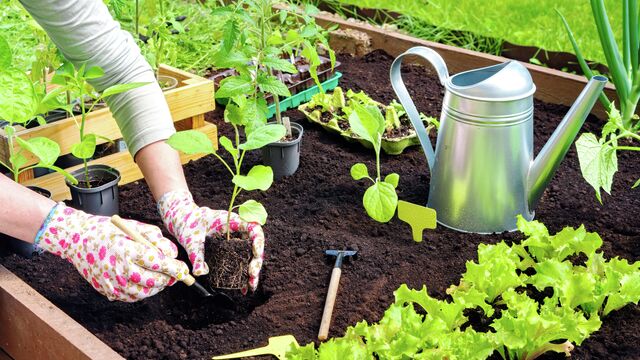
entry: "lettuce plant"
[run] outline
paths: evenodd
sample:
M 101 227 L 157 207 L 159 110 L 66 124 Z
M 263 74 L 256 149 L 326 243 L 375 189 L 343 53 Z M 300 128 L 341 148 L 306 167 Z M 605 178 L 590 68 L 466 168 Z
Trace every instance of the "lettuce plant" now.
M 40 87 L 35 87 L 31 81 L 23 71 L 12 66 L 12 59 L 10 46 L 4 38 L 0 36 L 0 119 L 9 123 L 3 128 L 7 137 L 8 155 L 8 163 L 0 161 L 0 165 L 12 173 L 14 181 L 18 182 L 20 173 L 36 168 L 47 168 L 61 173 L 71 180 L 75 181 L 68 173 L 54 164 L 60 154 L 60 148 L 57 143 L 45 137 L 35 137 L 25 140 L 16 135 L 16 125 L 23 125 L 36 119 L 40 122 L 45 121 L 40 115 L 60 106 L 55 99 L 61 93 L 60 89 L 45 94 Z M 34 165 L 25 167 L 28 161 L 24 152 L 29 152 L 38 158 L 38 163 Z M 19 148 L 16 152 L 15 146 L 16 142 Z
M 623 36 L 621 53 L 613 34 L 605 6 L 603 0 L 590 0 L 596 26 L 611 78 L 615 86 L 619 101 L 620 112 L 615 105 L 603 92 L 600 99 L 610 115 L 599 137 L 591 133 L 583 133 L 576 143 L 581 170 L 584 178 L 595 190 L 597 199 L 601 202 L 601 189 L 610 194 L 614 175 L 618 171 L 617 151 L 640 151 L 640 146 L 618 144 L 623 140 L 640 141 L 640 121 L 635 113 L 640 97 L 640 69 L 639 65 L 640 33 L 638 4 L 636 0 L 622 0 Z M 566 19 L 558 12 L 565 27 L 583 72 L 589 79 L 594 75 L 583 56 Z M 640 178 L 633 184 L 634 188 L 640 185 Z
M 395 292 L 395 301 L 385 312 L 381 320 L 372 324 L 363 321 L 347 329 L 343 337 L 330 339 L 316 349 L 313 344 L 290 349 L 287 359 L 434 359 L 485 359 L 496 354 L 506 360 L 533 360 L 548 352 L 564 353 L 568 357 L 576 345 L 580 344 L 601 326 L 601 317 L 626 305 L 640 301 L 640 261 L 632 264 L 617 258 L 606 260 L 598 250 L 603 242 L 597 234 L 586 232 L 583 226 L 577 229 L 568 227 L 552 236 L 543 224 L 536 221 L 528 222 L 519 216 L 517 228 L 528 237 L 521 242 L 508 245 L 504 242 L 490 245 L 481 244 L 478 249 L 478 260 L 468 262 L 459 286 L 453 286 L 447 291 L 452 300 L 441 300 L 431 297 L 424 286 L 421 290 L 412 290 L 403 284 Z M 491 331 L 475 331 L 466 315 L 467 311 L 474 311 L 482 308 Z M 588 258 L 583 264 L 575 265 L 567 259 L 578 254 L 583 254 Z M 527 285 L 539 290 L 552 289 L 553 295 L 545 297 L 534 293 Z
M 366 165 L 362 163 L 357 163 L 352 166 L 350 172 L 353 179 L 358 180 L 365 178 L 369 179 L 373 184 L 366 190 L 363 199 L 363 204 L 368 215 L 376 221 L 384 223 L 389 221 L 394 215 L 397 207 L 398 199 L 396 191 L 399 180 L 399 175 L 395 173 L 388 174 L 383 180 L 380 167 L 380 156 L 382 136 L 385 128 L 385 120 L 377 106 L 363 106 L 358 104 L 354 106 L 354 111 L 349 117 L 349 123 L 353 132 L 365 140 L 372 144 L 376 155 L 376 174 L 375 179 L 370 176 Z
M 267 213 L 262 204 L 254 200 L 248 200 L 239 205 L 235 205 L 235 200 L 242 190 L 248 191 L 257 190 L 266 191 L 271 185 L 273 181 L 273 172 L 270 166 L 256 165 L 251 168 L 246 175 L 242 175 L 242 164 L 247 151 L 259 149 L 270 143 L 277 141 L 285 135 L 286 129 L 280 124 L 269 124 L 256 127 L 247 133 L 245 142 L 241 144 L 239 127 L 246 127 L 256 120 L 246 113 L 239 110 L 247 106 L 245 97 L 239 97 L 235 101 L 241 105 L 237 107 L 227 107 L 224 114 L 225 120 L 233 126 L 235 133 L 235 137 L 233 141 L 225 136 L 220 137 L 219 142 L 232 158 L 231 164 L 218 154 L 209 138 L 204 134 L 196 130 L 189 130 L 178 132 L 170 137 L 167 142 L 172 147 L 187 154 L 207 154 L 214 155 L 224 166 L 231 176 L 233 188 L 228 208 L 227 224 L 230 222 L 231 212 L 237 209 L 241 219 L 248 222 L 256 222 L 264 226 L 267 218 Z M 230 240 L 230 227 L 227 226 L 227 239 Z
M 86 124 L 87 114 L 91 112 L 97 104 L 111 96 L 118 94 L 146 85 L 148 83 L 139 83 L 117 84 L 109 87 L 100 93 L 95 92 L 87 81 L 102 77 L 105 73 L 100 67 L 96 66 L 87 67 L 84 63 L 76 70 L 70 62 L 66 61 L 61 67 L 57 69 L 51 83 L 59 85 L 62 89 L 79 95 L 79 104 L 81 112 L 81 118 L 79 123 L 76 121 L 79 131 L 80 142 L 72 146 L 72 154 L 83 161 L 84 171 L 84 178 L 82 180 L 87 188 L 91 188 L 88 167 L 88 159 L 92 158 L 95 152 L 97 141 L 99 138 L 110 142 L 111 140 L 100 135 L 91 133 L 86 133 L 85 128 Z M 88 108 L 86 102 L 88 98 L 91 102 Z

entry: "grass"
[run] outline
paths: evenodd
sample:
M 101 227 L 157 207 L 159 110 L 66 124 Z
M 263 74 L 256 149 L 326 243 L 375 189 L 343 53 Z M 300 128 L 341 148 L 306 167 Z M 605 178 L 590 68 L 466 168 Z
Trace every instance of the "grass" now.
M 402 1 L 388 0 L 332 0 L 365 8 L 382 9 L 408 14 L 424 23 L 448 29 L 469 31 L 488 38 L 501 39 L 520 45 L 535 46 L 551 51 L 574 52 L 561 22 L 554 9 L 561 11 L 567 18 L 586 59 L 604 63 L 605 59 L 602 52 L 589 2 L 584 0 L 462 0 L 458 1 L 444 0 L 406 0 Z M 617 0 L 605 0 L 613 31 L 619 42 L 622 37 L 621 16 L 621 2 Z

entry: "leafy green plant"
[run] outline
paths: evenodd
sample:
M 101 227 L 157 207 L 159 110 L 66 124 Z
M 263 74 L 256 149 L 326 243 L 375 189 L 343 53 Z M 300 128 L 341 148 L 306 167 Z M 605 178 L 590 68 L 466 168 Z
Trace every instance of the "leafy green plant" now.
M 225 18 L 222 35 L 223 40 L 213 58 L 214 65 L 218 68 L 234 68 L 238 74 L 222 80 L 215 97 L 237 99 L 239 95 L 247 98 L 253 114 L 259 116 L 261 122 L 265 123 L 268 112 L 266 99 L 267 95 L 273 96 L 276 110 L 276 123 L 288 125 L 282 118 L 279 98 L 291 96 L 290 91 L 278 76 L 284 73 L 292 74 L 298 72 L 294 63 L 296 56 L 300 56 L 310 63 L 309 71 L 316 84 L 320 85 L 317 69 L 320 64 L 318 50 L 321 46 L 329 52 L 332 68 L 335 63 L 335 53 L 328 47 L 327 31 L 316 24 L 311 14 L 318 9 L 308 6 L 305 13 L 299 13 L 293 8 L 287 5 L 277 10 L 273 8 L 280 1 L 272 0 L 240 0 L 231 5 L 214 9 L 214 13 Z M 291 129 L 287 126 L 287 134 L 291 134 Z M 241 105 L 232 100 L 236 106 Z
M 178 132 L 170 137 L 167 142 L 172 147 L 187 154 L 212 154 L 224 165 L 232 177 L 233 189 L 228 208 L 227 224 L 230 222 L 231 214 L 236 208 L 241 219 L 248 222 L 256 222 L 264 226 L 267 218 L 267 213 L 263 205 L 254 200 L 248 200 L 239 205 L 235 205 L 236 198 L 243 190 L 247 191 L 258 190 L 266 191 L 271 185 L 273 181 L 273 172 L 270 166 L 256 165 L 251 168 L 246 175 L 242 175 L 242 164 L 247 151 L 259 149 L 270 143 L 277 141 L 285 135 L 286 129 L 280 124 L 270 124 L 254 127 L 247 134 L 245 143 L 241 143 L 239 127 L 247 127 L 250 123 L 255 121 L 255 117 L 247 117 L 245 113 L 233 107 L 227 107 L 224 114 L 225 120 L 234 126 L 235 136 L 234 141 L 224 136 L 220 137 L 219 142 L 231 157 L 233 163 L 230 163 L 217 153 L 210 139 L 204 134 L 196 130 L 189 130 Z M 235 101 L 240 104 L 238 109 L 243 109 L 246 105 L 244 97 L 240 96 Z M 227 225 L 227 240 L 231 238 L 231 230 Z
M 478 261 L 469 261 L 459 285 L 450 287 L 447 292 L 452 300 L 441 300 L 431 297 L 424 286 L 421 290 L 412 290 L 403 284 L 394 292 L 395 302 L 387 309 L 379 322 L 372 324 L 363 321 L 347 329 L 343 337 L 330 339 L 315 349 L 314 344 L 292 349 L 287 355 L 287 359 L 376 359 L 485 359 L 497 353 L 502 359 L 521 360 L 533 360 L 548 352 L 563 353 L 569 357 L 575 345 L 579 345 L 601 326 L 601 317 L 626 305 L 640 301 L 640 261 L 632 264 L 617 258 L 606 260 L 598 250 L 603 242 L 597 234 L 587 232 L 583 226 L 577 229 L 568 227 L 552 236 L 543 224 L 536 221 L 528 222 L 519 216 L 517 228 L 528 237 L 521 242 L 508 245 L 504 242 L 491 245 L 481 244 L 478 249 Z M 467 314 L 481 310 L 491 331 L 475 331 Z M 568 259 L 582 253 L 588 258 L 581 264 L 571 263 Z M 550 297 L 545 290 L 550 288 L 553 292 Z
M 61 173 L 73 181 L 72 177 L 62 169 L 54 165 L 60 154 L 60 148 L 57 143 L 45 137 L 35 137 L 25 140 L 16 135 L 17 131 L 15 125 L 23 125 L 37 118 L 42 121 L 41 114 L 50 110 L 52 105 L 56 108 L 58 104 L 54 101 L 60 90 L 44 94 L 41 88 L 36 88 L 31 81 L 22 70 L 13 67 L 11 49 L 5 38 L 0 37 L 0 119 L 9 123 L 3 127 L 7 138 L 8 156 L 8 164 L 0 160 L 0 164 L 12 173 L 14 181 L 18 181 L 20 173 L 36 168 L 47 168 Z M 29 152 L 38 158 L 38 164 L 24 167 L 28 162 L 25 152 Z M 15 146 L 16 142 L 20 150 L 16 151 Z
M 358 180 L 365 178 L 369 179 L 373 184 L 365 192 L 363 199 L 363 204 L 369 216 L 375 220 L 381 222 L 387 222 L 394 216 L 398 201 L 396 190 L 399 180 L 399 175 L 395 173 L 388 174 L 383 180 L 381 176 L 380 161 L 380 156 L 382 136 L 385 128 L 385 120 L 377 106 L 363 106 L 358 104 L 354 106 L 354 111 L 349 117 L 349 123 L 353 132 L 365 140 L 372 144 L 376 155 L 376 175 L 375 179 L 370 177 L 366 165 L 362 163 L 357 163 L 352 166 L 350 172 L 353 179 Z
M 84 63 L 76 70 L 70 62 L 66 61 L 61 67 L 57 69 L 51 83 L 59 85 L 61 89 L 78 94 L 81 114 L 80 123 L 76 119 L 76 124 L 79 130 L 79 134 L 80 142 L 72 146 L 72 154 L 83 161 L 84 171 L 84 179 L 81 180 L 87 188 L 91 188 L 88 166 L 89 159 L 93 157 L 96 149 L 97 139 L 102 139 L 108 141 L 112 141 L 100 135 L 92 133 L 86 133 L 85 129 L 87 117 L 87 114 L 91 112 L 97 104 L 111 96 L 118 94 L 146 85 L 148 83 L 137 83 L 119 84 L 113 85 L 107 88 L 101 93 L 97 93 L 90 85 L 87 81 L 102 77 L 105 73 L 100 67 L 96 66 L 87 67 Z M 87 109 L 87 100 L 91 101 Z
M 602 202 L 600 190 L 610 193 L 614 176 L 618 169 L 617 150 L 640 151 L 640 146 L 626 145 L 620 145 L 619 142 L 626 139 L 640 141 L 640 121 L 635 113 L 640 97 L 640 73 L 639 62 L 640 36 L 638 4 L 636 0 L 624 0 L 622 6 L 622 25 L 623 29 L 622 48 L 621 53 L 615 39 L 603 0 L 591 0 L 591 6 L 600 41 L 610 73 L 611 78 L 615 86 L 619 101 L 620 111 L 617 110 L 615 104 L 608 99 L 604 93 L 599 98 L 609 113 L 608 121 L 603 127 L 600 138 L 591 133 L 582 134 L 576 143 L 582 174 L 587 182 L 595 189 L 598 200 Z M 579 62 L 581 69 L 589 79 L 594 76 L 583 56 L 569 24 L 562 14 L 557 11 L 564 25 Z M 640 186 L 640 178 L 632 187 Z

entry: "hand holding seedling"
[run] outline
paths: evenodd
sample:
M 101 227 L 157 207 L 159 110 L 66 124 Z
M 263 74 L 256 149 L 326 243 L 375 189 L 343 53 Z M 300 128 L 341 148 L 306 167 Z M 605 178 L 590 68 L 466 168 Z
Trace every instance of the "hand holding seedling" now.
M 114 225 L 108 217 L 90 215 L 59 203 L 52 210 L 35 239 L 37 246 L 42 249 L 68 260 L 95 289 L 109 299 L 127 302 L 134 302 L 154 295 L 188 274 L 189 270 L 186 264 L 174 258 L 178 255 L 177 247 L 169 240 L 164 238 L 159 228 L 135 221 L 125 220 L 129 226 L 148 240 L 157 249 L 152 249 L 147 246 L 134 241 Z
M 193 275 L 198 276 L 209 274 L 209 269 L 204 259 L 205 237 L 217 234 L 224 235 L 227 231 L 227 224 L 228 212 L 223 210 L 215 210 L 205 207 L 200 207 L 195 204 L 190 193 L 186 191 L 175 191 L 165 194 L 159 201 L 158 208 L 164 223 L 169 231 L 185 249 L 193 266 Z M 263 261 L 264 243 L 264 234 L 261 226 L 257 223 L 251 223 L 244 221 L 235 213 L 231 213 L 229 224 L 231 231 L 248 231 L 251 240 L 253 257 L 248 268 L 249 280 L 248 286 L 253 292 L 257 288 L 259 276 Z

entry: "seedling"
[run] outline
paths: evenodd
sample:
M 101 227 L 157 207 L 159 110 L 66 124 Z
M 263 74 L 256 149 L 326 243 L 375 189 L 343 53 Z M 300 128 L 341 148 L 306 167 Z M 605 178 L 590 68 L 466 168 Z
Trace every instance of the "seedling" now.
M 232 211 L 237 210 L 241 219 L 248 222 L 254 222 L 265 225 L 267 217 L 267 212 L 262 204 L 254 200 L 248 200 L 239 205 L 235 205 L 235 200 L 242 190 L 250 191 L 255 190 L 266 191 L 271 185 L 273 181 L 273 172 L 270 166 L 258 165 L 253 166 L 246 175 L 242 175 L 242 164 L 247 151 L 259 149 L 270 143 L 277 141 L 285 135 L 286 129 L 280 124 L 269 124 L 257 127 L 254 125 L 255 118 L 251 118 L 247 111 L 251 106 L 242 95 L 233 100 L 240 105 L 226 107 L 224 115 L 225 121 L 231 123 L 235 132 L 235 141 L 224 136 L 220 137 L 219 144 L 228 152 L 232 159 L 232 163 L 230 163 L 217 153 L 210 139 L 204 134 L 196 130 L 188 130 L 179 132 L 173 135 L 166 142 L 175 149 L 187 154 L 212 154 L 224 165 L 232 177 L 233 189 L 228 208 L 227 224 L 229 224 Z M 252 130 L 247 132 L 245 142 L 241 144 L 239 126 Z M 227 240 L 231 240 L 231 233 L 230 226 L 227 226 Z
M 436 211 L 433 209 L 400 200 L 398 203 L 398 218 L 411 226 L 413 240 L 416 242 L 422 242 L 423 234 L 424 229 L 435 229 L 437 224 L 436 221 Z
M 86 133 L 85 128 L 87 116 L 99 102 L 113 95 L 119 94 L 142 86 L 148 83 L 138 83 L 118 84 L 107 88 L 101 94 L 94 91 L 87 81 L 99 78 L 103 76 L 104 72 L 100 67 L 96 66 L 88 67 L 83 63 L 77 71 L 71 63 L 66 61 L 56 72 L 52 79 L 52 83 L 60 85 L 63 89 L 79 95 L 79 104 L 81 112 L 81 118 L 79 123 L 74 115 L 74 119 L 79 130 L 80 142 L 72 146 L 72 154 L 83 161 L 84 171 L 84 179 L 81 180 L 87 188 L 91 188 L 88 165 L 88 161 L 94 155 L 98 138 L 111 142 L 111 140 L 98 134 Z M 84 100 L 88 98 L 92 101 L 88 109 Z
M 374 179 L 369 176 L 368 170 L 366 165 L 362 163 L 357 163 L 352 166 L 350 171 L 353 179 L 358 180 L 365 178 L 369 179 L 374 184 L 366 190 L 363 199 L 363 204 L 369 216 L 379 222 L 386 223 L 394 216 L 398 201 L 396 190 L 400 176 L 396 173 L 392 173 L 386 176 L 383 181 L 381 176 L 380 165 L 380 155 L 382 136 L 385 129 L 385 120 L 377 106 L 373 105 L 364 106 L 359 104 L 355 104 L 353 113 L 349 117 L 349 123 L 353 132 L 365 140 L 372 144 L 376 154 L 376 178 Z
M 55 99 L 62 91 L 56 90 L 45 95 L 41 88 L 36 88 L 24 72 L 12 66 L 11 49 L 5 39 L 0 36 L 0 119 L 8 122 L 4 129 L 8 141 L 9 163 L 0 162 L 1 165 L 12 173 L 14 181 L 18 182 L 19 176 L 22 172 L 36 168 L 47 168 L 61 173 L 71 180 L 75 181 L 69 174 L 53 164 L 60 155 L 60 148 L 57 143 L 45 137 L 36 137 L 24 140 L 16 135 L 15 125 L 23 125 L 35 119 L 43 121 L 41 114 L 58 107 Z M 24 167 L 28 160 L 25 155 L 25 151 L 30 152 L 38 158 L 39 162 L 35 165 Z M 13 146 L 16 142 L 20 148 L 17 152 Z

